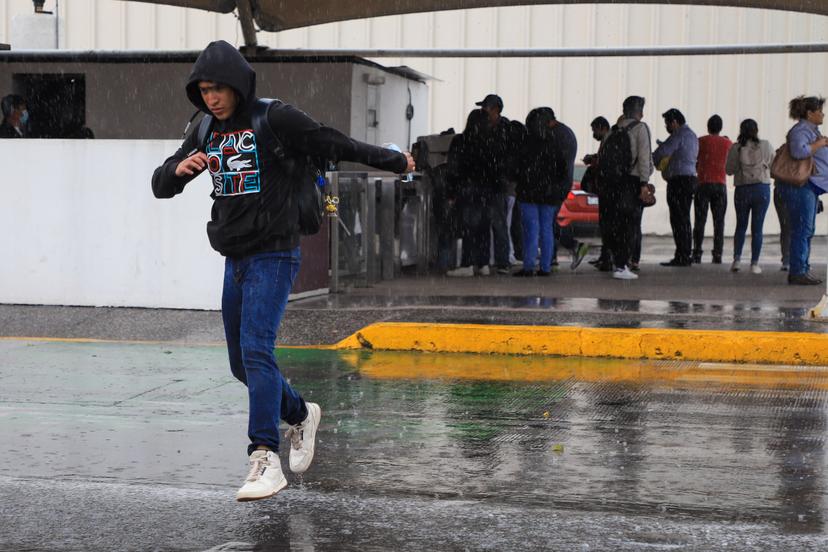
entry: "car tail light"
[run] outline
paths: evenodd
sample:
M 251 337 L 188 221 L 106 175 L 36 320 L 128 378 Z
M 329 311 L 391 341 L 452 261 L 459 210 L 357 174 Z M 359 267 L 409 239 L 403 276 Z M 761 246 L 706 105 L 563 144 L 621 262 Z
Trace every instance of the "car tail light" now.
M 566 199 L 569 201 L 571 201 L 575 199 L 575 197 L 576 197 L 574 193 L 570 191 L 568 194 Z

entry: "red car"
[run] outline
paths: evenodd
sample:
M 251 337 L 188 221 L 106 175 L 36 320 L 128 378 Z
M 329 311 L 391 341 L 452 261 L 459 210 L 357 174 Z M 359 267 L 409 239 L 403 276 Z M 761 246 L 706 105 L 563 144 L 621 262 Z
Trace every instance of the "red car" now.
M 599 219 L 598 196 L 581 190 L 580 181 L 587 168 L 581 165 L 576 165 L 574 171 L 574 180 L 572 189 L 563 203 L 557 216 L 557 222 L 562 231 L 570 231 L 577 235 L 599 235 L 598 225 Z

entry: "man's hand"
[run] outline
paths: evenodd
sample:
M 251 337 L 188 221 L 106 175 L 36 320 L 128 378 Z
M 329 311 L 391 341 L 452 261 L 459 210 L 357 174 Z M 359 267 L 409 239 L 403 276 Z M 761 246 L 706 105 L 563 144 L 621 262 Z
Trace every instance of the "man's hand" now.
M 583 163 L 587 165 L 591 165 L 595 162 L 597 161 L 597 155 L 595 154 L 588 154 L 583 157 Z
M 203 152 L 198 152 L 180 162 L 176 168 L 175 175 L 179 177 L 190 176 L 201 173 L 207 166 L 207 155 Z
M 415 171 L 416 169 L 415 162 L 411 153 L 406 151 L 407 152 L 403 152 L 406 158 L 407 162 L 407 166 L 405 171 L 403 172 L 407 173 L 410 173 Z
M 812 152 L 815 152 L 822 147 L 828 146 L 828 137 L 824 136 L 820 136 L 811 146 Z

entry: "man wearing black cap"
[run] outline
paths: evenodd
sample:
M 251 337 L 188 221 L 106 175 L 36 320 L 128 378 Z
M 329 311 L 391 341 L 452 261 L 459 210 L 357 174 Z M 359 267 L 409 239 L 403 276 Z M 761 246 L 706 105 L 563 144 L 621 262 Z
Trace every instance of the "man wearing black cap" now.
M 495 163 L 498 182 L 491 184 L 495 192 L 491 213 L 494 259 L 494 263 L 499 274 L 509 274 L 509 270 L 514 253 L 510 230 L 512 222 L 512 214 L 515 202 L 516 170 L 515 163 L 518 145 L 524 130 L 523 125 L 502 116 L 503 102 L 497 94 L 489 94 L 481 101 L 475 103 L 488 115 L 491 132 L 489 142 L 489 152 Z
M 690 215 L 693 198 L 697 187 L 698 138 L 686 123 L 685 117 L 678 109 L 672 108 L 662 114 L 666 128 L 670 135 L 653 153 L 653 159 L 656 166 L 663 169 L 663 175 L 667 183 L 667 199 L 670 215 L 670 221 L 675 244 L 675 255 L 670 261 L 662 262 L 662 266 L 679 267 L 689 267 L 692 263 L 692 233 Z
M 264 102 L 256 96 L 256 73 L 235 47 L 221 40 L 209 44 L 196 60 L 185 90 L 191 102 L 213 120 L 202 142 L 199 124 L 185 136 L 182 146 L 154 172 L 151 187 L 156 198 L 170 198 L 182 192 L 185 186 L 206 169 L 211 174 L 213 204 L 207 231 L 211 246 L 226 258 L 222 302 L 222 314 L 232 374 L 247 387 L 249 403 L 248 438 L 249 473 L 235 497 L 241 502 L 272 497 L 287 485 L 278 456 L 280 418 L 289 425 L 289 466 L 294 473 L 303 473 L 313 460 L 316 433 L 321 417 L 320 405 L 305 401 L 281 374 L 274 356 L 275 337 L 300 265 L 299 216 L 295 194 L 298 183 L 295 168 L 300 155 L 358 162 L 396 173 L 411 172 L 415 166 L 410 155 L 358 142 L 329 127 L 321 125 L 299 109 L 279 101 Z M 276 148 L 268 145 L 267 128 L 256 124 L 267 125 L 279 142 L 278 157 Z M 263 113 L 264 121 L 253 116 Z

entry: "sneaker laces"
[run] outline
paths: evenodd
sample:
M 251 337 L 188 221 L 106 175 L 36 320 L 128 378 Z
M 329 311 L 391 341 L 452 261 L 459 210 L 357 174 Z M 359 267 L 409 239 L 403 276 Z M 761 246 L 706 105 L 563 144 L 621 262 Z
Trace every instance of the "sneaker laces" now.
M 247 482 L 254 482 L 258 480 L 261 476 L 264 468 L 269 467 L 267 456 L 263 456 L 255 459 L 250 460 L 251 467 L 246 479 Z
M 289 427 L 285 435 L 285 438 L 290 440 L 292 448 L 296 450 L 301 450 L 302 445 L 304 425 L 301 423 L 294 426 L 289 426 Z

